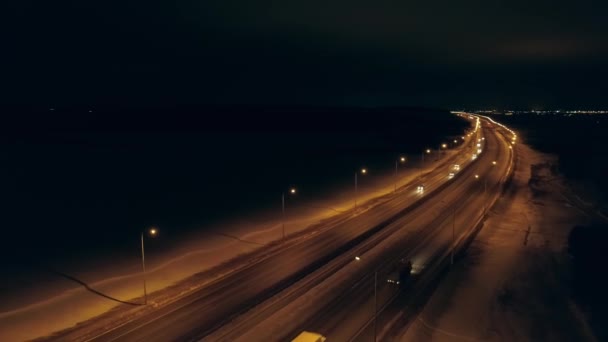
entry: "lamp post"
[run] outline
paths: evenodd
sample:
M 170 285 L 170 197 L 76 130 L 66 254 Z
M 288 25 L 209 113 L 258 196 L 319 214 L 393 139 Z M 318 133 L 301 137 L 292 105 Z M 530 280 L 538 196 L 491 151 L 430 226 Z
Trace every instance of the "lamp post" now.
M 282 195 L 282 238 L 285 239 L 285 192 L 283 192 Z M 294 188 L 290 188 L 289 192 L 290 194 L 294 194 L 296 193 L 296 189 Z
M 355 213 L 357 210 L 357 205 L 358 187 L 358 172 L 355 172 L 354 185 L 355 183 L 355 202 L 354 207 Z M 362 168 L 360 172 L 364 175 L 368 172 L 367 171 L 365 168 Z
M 398 166 L 399 162 L 404 163 L 405 163 L 406 159 L 405 157 L 400 157 L 399 159 L 395 160 L 395 179 L 394 192 L 396 192 L 398 179 Z
M 374 315 L 373 320 L 374 338 L 374 342 L 377 341 L 377 290 L 377 282 L 378 270 L 375 270 L 374 273 Z M 356 256 L 354 260 L 359 261 L 362 259 L 358 256 Z
M 487 178 L 485 177 L 483 178 L 484 182 L 484 196 L 483 194 L 484 201 L 484 205 L 483 214 L 485 215 L 487 205 L 485 200 L 487 195 Z M 479 175 L 477 173 L 475 176 L 476 179 L 479 179 Z
M 453 217 L 452 234 L 452 238 L 453 244 L 452 242 L 451 260 L 451 265 L 453 265 L 454 261 L 454 250 L 456 246 L 455 245 L 455 226 L 456 214 L 456 210 L 454 207 L 453 212 Z
M 427 149 L 423 151 L 422 156 L 422 165 L 421 172 L 420 176 L 422 176 L 422 173 L 424 169 L 425 163 L 425 154 L 430 154 L 431 152 L 431 150 L 427 148 Z
M 147 305 L 147 298 L 146 277 L 145 259 L 144 242 L 144 233 L 146 232 L 148 233 L 150 237 L 154 237 L 158 234 L 158 229 L 153 227 L 154 228 L 151 228 L 146 231 L 142 231 L 141 234 L 141 245 L 142 267 L 143 282 L 144 298 L 144 305 Z
M 378 272 L 377 269 L 374 273 L 374 342 L 378 341 L 377 340 L 377 278 Z
M 487 179 L 488 178 L 484 177 L 484 216 L 487 210 Z

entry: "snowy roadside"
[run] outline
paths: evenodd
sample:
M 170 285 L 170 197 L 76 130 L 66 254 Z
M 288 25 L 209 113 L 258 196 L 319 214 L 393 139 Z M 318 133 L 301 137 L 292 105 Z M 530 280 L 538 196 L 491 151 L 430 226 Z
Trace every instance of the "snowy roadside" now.
M 563 198 L 564 184 L 550 171 L 554 160 L 551 156 L 541 154 L 522 144 L 518 144 L 516 167 L 512 185 L 490 213 L 482 230 L 462 258 L 446 276 L 427 303 L 425 307 L 402 337 L 401 341 L 544 341 L 565 341 L 594 340 L 587 325 L 569 297 L 568 280 L 569 261 L 565 250 L 569 232 L 574 225 L 587 222 L 587 218 Z

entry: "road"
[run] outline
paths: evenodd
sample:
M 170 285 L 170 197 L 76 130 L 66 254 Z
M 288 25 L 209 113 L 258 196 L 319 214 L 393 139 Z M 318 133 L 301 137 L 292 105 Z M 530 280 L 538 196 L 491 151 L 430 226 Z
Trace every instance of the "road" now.
M 377 280 L 377 307 L 381 306 L 398 292 L 398 288 L 385 282 L 396 260 L 405 257 L 414 261 L 415 268 L 419 271 L 452 243 L 452 226 L 456 238 L 463 234 L 481 215 L 491 196 L 500 190 L 499 183 L 509 167 L 509 150 L 507 142 L 488 132 L 486 150 L 472 166 L 464 170 L 430 201 L 386 226 L 378 236 L 381 242 L 373 244 L 374 237 L 370 238 L 370 243 L 362 243 L 301 281 L 308 292 L 304 298 L 293 302 L 279 310 L 267 310 L 270 314 L 256 314 L 254 310 L 236 322 L 225 327 L 205 339 L 210 341 L 221 340 L 239 341 L 276 339 L 288 340 L 304 329 L 322 333 L 331 341 L 347 341 L 370 319 L 374 311 L 374 275 Z M 313 279 L 323 277 L 328 284 L 319 285 L 318 291 L 309 286 L 309 278 Z M 355 255 L 360 256 L 360 262 L 354 259 Z M 330 271 L 330 277 L 321 276 Z
M 339 257 L 361 245 L 370 250 L 376 244 L 380 244 L 394 225 L 400 220 L 408 220 L 420 216 L 420 211 L 427 211 L 438 195 L 429 196 L 433 192 L 463 186 L 460 175 L 451 181 L 446 178 L 450 164 L 457 163 L 464 165 L 470 160 L 470 152 L 445 161 L 439 169 L 424 176 L 425 191 L 421 194 L 416 192 L 417 183 L 402 188 L 388 200 L 328 229 L 323 230 L 309 237 L 287 241 L 282 245 L 272 247 L 266 254 L 239 271 L 230 274 L 168 305 L 159 308 L 93 339 L 97 341 L 145 341 L 196 340 L 213 332 L 238 316 L 245 317 L 244 312 L 257 305 L 270 303 L 271 307 L 280 307 L 314 287 L 322 283 L 349 262 Z M 243 327 L 255 326 L 263 317 L 248 322 Z M 276 296 L 280 301 L 273 300 L 276 295 L 282 293 L 289 289 L 289 296 Z M 471 167 L 486 159 L 484 153 Z M 306 286 L 293 287 L 304 282 Z M 466 168 L 462 173 L 473 172 Z M 325 265 L 333 265 L 329 270 Z
M 383 253 L 381 260 L 376 261 L 376 265 L 382 266 L 365 270 L 367 276 L 363 278 L 354 286 L 324 308 L 303 325 L 293 330 L 292 335 L 296 335 L 300 330 L 307 329 L 321 333 L 334 341 L 350 341 L 358 334 L 356 341 L 374 341 L 373 319 L 375 307 L 381 308 L 397 295 L 405 297 L 417 294 L 414 290 L 418 277 L 425 274 L 423 270 L 440 261 L 441 256 L 449 256 L 454 240 L 466 238 L 483 214 L 486 205 L 502 191 L 502 182 L 509 166 L 509 158 L 504 157 L 509 154 L 508 142 L 499 140 L 495 134 L 487 134 L 488 143 L 485 156 L 480 159 L 478 166 L 461 175 L 464 181 L 464 187 L 450 187 L 442 193 L 440 204 L 445 205 L 434 218 L 425 220 L 421 216 L 403 225 L 402 230 L 420 225 L 425 237 L 422 241 L 409 238 L 394 241 L 395 248 L 392 253 Z M 399 288 L 386 282 L 388 266 L 386 260 L 396 261 L 401 258 L 412 260 L 417 267 L 417 273 L 410 284 L 399 294 Z M 403 306 L 397 305 L 397 307 L 382 313 L 378 318 L 376 333 L 378 337 L 382 336 L 382 327 L 399 310 L 403 310 Z M 374 279 L 372 275 L 376 275 L 376 284 L 377 296 L 374 296 Z M 412 298 L 401 298 L 402 304 Z M 361 329 L 366 323 L 370 323 L 366 329 Z M 482 176 L 487 184 L 481 184 Z M 474 178 L 475 173 L 481 178 Z M 497 161 L 496 166 L 491 161 Z

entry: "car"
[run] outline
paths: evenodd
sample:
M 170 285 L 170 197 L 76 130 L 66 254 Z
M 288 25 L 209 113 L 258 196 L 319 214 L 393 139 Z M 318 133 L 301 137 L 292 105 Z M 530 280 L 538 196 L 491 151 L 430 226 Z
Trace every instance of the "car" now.
M 387 279 L 387 283 L 403 286 L 408 282 L 411 277 L 413 266 L 411 261 L 402 259 L 394 266 L 393 270 L 389 275 Z
M 417 192 L 419 193 L 423 193 L 424 191 L 424 185 L 419 185 L 417 188 Z
M 448 176 L 449 180 L 450 179 L 454 178 L 455 174 L 452 172 L 450 172 Z
M 472 156 L 472 160 L 475 160 L 477 158 L 477 154 L 473 154 Z
M 456 171 L 460 171 L 460 165 L 458 164 L 454 164 L 453 166 L 453 170 Z
M 481 154 L 482 150 L 480 147 L 477 151 L 478 154 Z
M 306 331 L 302 331 L 296 338 L 291 341 L 294 342 L 325 342 L 327 338 L 324 336 L 320 334 L 312 332 Z

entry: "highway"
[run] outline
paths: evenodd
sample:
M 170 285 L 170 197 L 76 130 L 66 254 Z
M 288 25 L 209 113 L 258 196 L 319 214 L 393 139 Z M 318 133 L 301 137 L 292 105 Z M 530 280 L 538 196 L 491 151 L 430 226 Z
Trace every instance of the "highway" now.
M 180 340 L 232 340 L 240 336 L 246 337 L 257 326 L 271 318 L 272 314 L 319 285 L 326 283 L 328 279 L 352 265 L 353 253 L 360 254 L 365 261 L 358 264 L 361 272 L 357 279 L 362 279 L 361 274 L 374 274 L 373 258 L 366 259 L 376 247 L 398 235 L 405 243 L 414 244 L 426 241 L 438 231 L 439 223 L 448 220 L 445 209 L 457 202 L 482 206 L 484 199 L 474 195 L 479 194 L 481 181 L 471 176 L 475 173 L 483 175 L 493 169 L 498 174 L 506 162 L 506 155 L 494 134 L 488 134 L 485 150 L 477 160 L 471 163 L 471 152 L 481 129 L 466 142 L 466 152 L 446 159 L 436 170 L 424 176 L 425 192 L 420 194 L 416 190 L 418 183 L 406 185 L 384 202 L 307 236 L 300 236 L 262 251 L 245 266 L 170 304 L 161 307 L 92 339 L 96 341 L 157 341 Z M 453 179 L 449 180 L 447 175 L 453 163 L 463 164 L 463 170 Z M 466 220 L 470 210 L 463 207 L 456 220 Z M 383 286 L 381 295 L 388 298 L 391 289 Z M 486 179 L 490 190 L 492 179 L 499 176 Z M 499 164 L 495 166 L 490 163 L 494 160 L 500 160 Z M 286 329 L 285 338 L 294 332 Z M 398 255 L 396 251 L 390 251 L 391 256 Z
M 487 134 L 488 143 L 485 157 L 480 157 L 479 166 L 469 170 L 461 175 L 465 180 L 469 179 L 474 181 L 465 182 L 459 187 L 451 187 L 443 193 L 434 217 L 423 219 L 424 214 L 412 221 L 402 223 L 402 229 L 411 230 L 416 226 L 421 227 L 424 238 L 417 240 L 410 236 L 391 242 L 396 247 L 389 252 L 381 254 L 381 259 L 373 261 L 372 267 L 362 271 L 367 274 L 346 291 L 342 290 L 342 294 L 321 310 L 302 326 L 295 328 L 290 335 L 295 336 L 300 331 L 306 329 L 324 334 L 331 341 L 372 341 L 374 333 L 373 320 L 375 307 L 381 308 L 399 294 L 401 303 L 406 302 L 419 293 L 415 288 L 419 277 L 425 275 L 425 270 L 450 254 L 451 249 L 455 240 L 463 239 L 472 232 L 490 201 L 500 195 L 505 174 L 510 166 L 508 155 L 510 151 L 507 142 L 493 134 Z M 413 261 L 417 273 L 401 293 L 398 287 L 385 281 L 392 266 L 401 258 Z M 376 335 L 381 338 L 381 329 L 398 310 L 404 310 L 403 304 L 379 314 Z M 374 296 L 374 275 L 376 279 L 376 296 Z M 485 177 L 486 184 L 482 184 L 481 177 Z M 361 329 L 366 323 L 370 323 L 365 329 Z M 495 166 L 492 161 L 497 161 Z
M 398 292 L 398 288 L 385 282 L 388 274 L 398 259 L 405 257 L 413 261 L 415 269 L 419 272 L 440 253 L 450 246 L 453 226 L 456 239 L 473 225 L 483 212 L 484 206 L 500 188 L 499 183 L 509 167 L 509 150 L 507 142 L 493 133 L 486 132 L 487 144 L 482 155 L 468 168 L 464 170 L 429 201 L 386 226 L 377 236 L 381 242 L 375 243 L 372 238 L 340 256 L 306 278 L 314 279 L 329 271 L 332 275 L 316 290 L 308 285 L 309 279 L 301 280 L 311 294 L 303 299 L 291 303 L 287 306 L 268 315 L 255 314 L 255 310 L 242 317 L 236 322 L 221 329 L 204 340 L 264 340 L 271 339 L 288 340 L 304 329 L 324 334 L 332 341 L 348 341 L 374 313 L 373 283 L 376 273 L 378 282 L 377 307 L 381 306 Z M 360 261 L 355 260 L 354 256 L 360 256 Z

